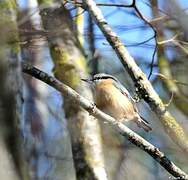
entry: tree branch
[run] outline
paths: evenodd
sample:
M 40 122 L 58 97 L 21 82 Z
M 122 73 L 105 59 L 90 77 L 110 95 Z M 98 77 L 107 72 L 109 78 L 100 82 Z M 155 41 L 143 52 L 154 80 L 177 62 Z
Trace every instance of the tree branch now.
M 144 99 L 149 105 L 150 107 L 155 113 L 160 120 L 163 125 L 164 129 L 166 132 L 177 145 L 186 152 L 188 153 L 188 138 L 181 126 L 177 123 L 174 117 L 166 110 L 165 106 L 160 98 L 153 88 L 151 84 L 148 80 L 146 76 L 138 66 L 135 62 L 135 61 L 123 44 L 117 35 L 116 35 L 108 24 L 103 15 L 101 11 L 93 0 L 83 0 L 84 6 L 92 17 L 102 32 L 109 43 L 115 51 L 121 62 L 130 75 L 135 84 L 137 92 L 138 92 L 140 97 Z
M 104 122 L 107 122 L 116 129 L 131 142 L 146 152 L 151 156 L 163 167 L 171 174 L 175 177 L 177 177 L 180 179 L 188 179 L 188 175 L 179 168 L 171 161 L 157 148 L 153 145 L 148 142 L 143 138 L 131 130 L 127 127 L 110 116 L 104 113 L 97 108 L 96 108 L 94 104 L 78 94 L 78 93 L 71 88 L 66 85 L 62 83 L 58 80 L 44 72 L 24 62 L 22 62 L 22 68 L 23 72 L 29 74 L 34 77 L 42 81 L 51 86 L 63 94 L 65 98 L 69 97 L 72 102 L 80 106 L 90 113 L 91 115 Z

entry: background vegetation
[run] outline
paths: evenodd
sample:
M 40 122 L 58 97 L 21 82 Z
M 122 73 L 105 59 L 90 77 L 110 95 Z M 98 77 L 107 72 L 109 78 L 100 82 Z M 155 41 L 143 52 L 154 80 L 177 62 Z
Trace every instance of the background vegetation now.
M 108 73 L 117 77 L 133 96 L 137 90 L 131 74 L 123 66 L 112 47 L 93 18 L 88 12 L 88 8 L 81 1 L 35 0 L 1 0 L 0 5 L 0 92 L 0 175 L 3 179 L 46 179 L 55 180 L 98 179 L 105 180 L 140 179 L 156 180 L 172 179 L 173 177 L 150 156 L 130 142 L 107 124 L 98 121 L 75 103 L 52 88 L 42 82 L 22 73 L 20 62 L 24 61 L 41 69 L 77 91 L 81 95 L 93 101 L 91 88 L 79 80 L 101 72 Z M 151 123 L 153 129 L 152 133 L 146 133 L 131 123 L 126 125 L 131 129 L 139 134 L 166 154 L 179 168 L 188 173 L 188 137 L 188 63 L 187 59 L 188 55 L 187 43 L 188 35 L 188 2 L 179 0 L 169 0 L 165 1 L 159 0 L 140 0 L 132 1 L 118 0 L 100 1 L 96 2 L 108 23 L 119 37 L 137 64 L 145 74 L 162 100 L 166 109 L 170 112 L 171 116 L 159 118 L 156 108 L 145 102 L 143 97 L 137 104 L 140 114 Z

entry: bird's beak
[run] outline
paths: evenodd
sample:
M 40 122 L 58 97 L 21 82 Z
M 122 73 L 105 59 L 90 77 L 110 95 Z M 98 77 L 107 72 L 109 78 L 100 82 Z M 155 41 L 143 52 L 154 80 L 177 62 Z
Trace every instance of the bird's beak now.
M 88 79 L 81 79 L 81 80 L 91 84 L 92 82 L 92 80 Z

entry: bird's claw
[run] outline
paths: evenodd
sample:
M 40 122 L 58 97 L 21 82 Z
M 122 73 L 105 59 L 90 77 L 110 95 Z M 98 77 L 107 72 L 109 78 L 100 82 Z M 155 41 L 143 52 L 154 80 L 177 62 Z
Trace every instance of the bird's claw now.
M 96 103 L 93 102 L 91 103 L 93 107 L 91 108 L 96 108 Z
M 133 96 L 134 102 L 137 103 L 141 100 L 138 93 L 136 91 Z
M 91 102 L 91 106 L 89 114 L 91 115 L 95 112 L 96 106 L 97 105 L 93 102 Z M 91 114 L 91 112 L 92 112 L 92 113 Z

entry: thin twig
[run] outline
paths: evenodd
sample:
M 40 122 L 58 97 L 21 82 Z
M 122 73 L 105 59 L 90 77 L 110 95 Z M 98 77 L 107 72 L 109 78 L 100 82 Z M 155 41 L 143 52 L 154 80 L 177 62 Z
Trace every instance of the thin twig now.
M 155 75 L 162 79 L 162 80 L 171 81 L 172 81 L 177 84 L 185 86 L 188 86 L 188 83 L 179 81 L 178 80 L 167 77 L 163 74 L 161 73 L 153 73 L 153 75 Z
M 152 58 L 150 66 L 150 71 L 148 77 L 149 80 L 151 76 L 153 71 L 153 65 L 155 60 L 155 56 L 158 48 L 157 37 L 157 32 L 154 26 L 143 16 L 139 10 L 136 5 L 136 0 L 134 0 L 135 4 L 134 2 L 134 8 L 139 17 L 147 24 L 148 24 L 153 31 L 154 33 L 153 37 L 155 40 L 155 46 L 152 56 Z
M 133 7 L 133 4 L 127 5 L 123 4 L 109 3 L 96 3 L 97 6 L 101 6 L 112 7 L 117 7 L 128 8 Z M 66 2 L 72 3 L 81 7 L 84 8 L 83 3 L 81 1 L 67 0 Z

